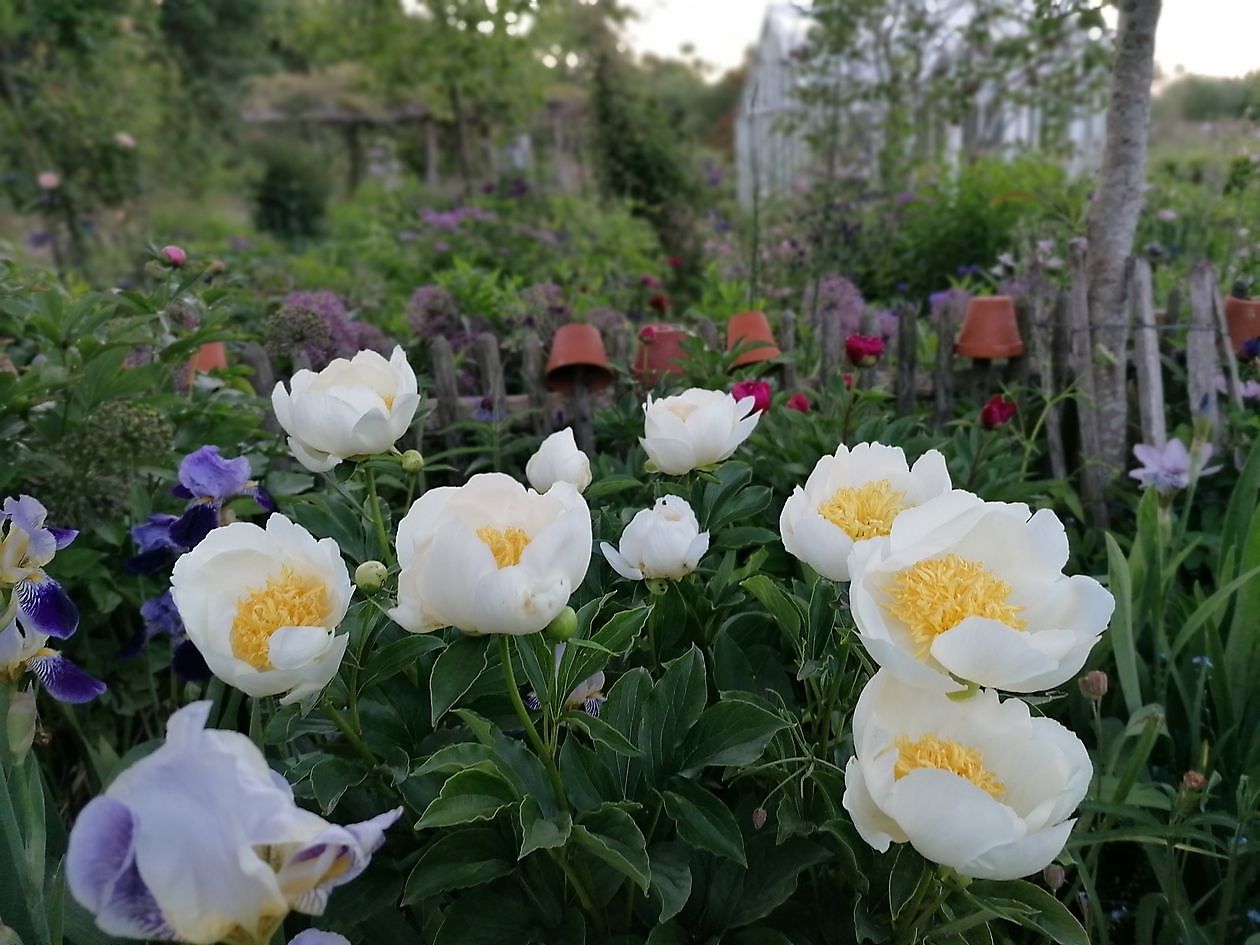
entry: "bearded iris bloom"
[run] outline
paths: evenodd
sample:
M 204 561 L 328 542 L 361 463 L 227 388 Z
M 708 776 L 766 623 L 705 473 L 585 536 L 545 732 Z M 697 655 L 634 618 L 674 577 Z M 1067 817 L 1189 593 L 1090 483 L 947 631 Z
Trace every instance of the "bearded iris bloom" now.
M 0 622 L 10 621 L 15 616 L 27 633 L 62 639 L 70 637 L 78 627 L 78 610 L 59 583 L 47 575 L 44 568 L 53 558 L 56 552 L 65 548 L 77 537 L 77 531 L 45 525 L 47 512 L 43 505 L 31 496 L 23 495 L 17 498 L 7 497 L 0 508 Z
M 106 686 L 100 681 L 89 675 L 63 655 L 47 646 L 49 635 L 33 631 L 24 631 L 17 620 L 11 620 L 8 625 L 0 629 L 0 683 L 18 683 L 27 671 L 36 677 L 49 695 L 61 702 L 76 704 L 89 702 L 105 692 Z
M 158 513 L 151 515 L 149 521 L 132 528 L 132 537 L 137 546 L 137 554 L 126 562 L 127 571 L 138 574 L 152 574 L 198 544 L 213 529 L 222 524 L 222 508 L 235 497 L 250 497 L 267 512 L 276 511 L 276 506 L 272 498 L 256 480 L 251 479 L 249 461 L 244 457 L 223 459 L 217 446 L 206 445 L 185 456 L 179 466 L 179 482 L 172 490 L 173 495 L 190 501 L 181 516 Z

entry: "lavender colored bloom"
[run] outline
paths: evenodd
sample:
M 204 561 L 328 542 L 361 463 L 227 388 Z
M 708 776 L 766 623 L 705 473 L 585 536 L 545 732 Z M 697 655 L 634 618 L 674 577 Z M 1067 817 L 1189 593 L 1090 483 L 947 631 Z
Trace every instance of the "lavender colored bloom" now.
M 229 459 L 222 458 L 218 446 L 206 445 L 185 456 L 180 462 L 178 474 L 179 484 L 172 493 L 184 498 L 200 498 L 222 503 L 232 497 L 244 493 L 249 484 L 250 476 L 250 467 L 248 459 L 244 457 Z
M 497 422 L 503 419 L 503 415 L 494 409 L 494 401 L 492 395 L 484 395 L 481 400 L 478 407 L 474 409 L 472 416 L 473 419 L 480 422 L 489 423 Z
M 1260 382 L 1253 380 L 1248 380 L 1240 384 L 1240 392 L 1243 399 L 1253 399 L 1260 398 Z M 1228 393 L 1229 388 L 1224 376 L 1218 375 L 1215 381 L 1215 387 L 1218 392 L 1223 394 Z
M 434 242 L 433 247 L 434 251 L 440 253 L 447 253 L 451 251 L 452 245 L 446 241 L 443 240 Z
M 1218 472 L 1223 467 L 1219 465 L 1210 467 L 1206 465 L 1213 452 L 1213 446 L 1208 443 L 1197 444 L 1192 458 L 1191 453 L 1180 439 L 1174 437 L 1162 448 L 1140 443 L 1133 448 L 1134 454 L 1142 466 L 1129 472 L 1129 476 L 1149 487 L 1154 486 L 1159 492 L 1167 494 L 1187 487 L 1192 479 Z
M 313 929 L 307 929 L 290 940 L 289 945 L 350 945 L 349 940 L 339 934 Z
M 345 301 L 336 293 L 327 290 L 290 292 L 281 302 L 281 310 L 303 310 L 315 313 L 327 327 L 332 350 L 335 355 L 348 356 L 356 353 L 356 327 L 349 314 Z
M 47 526 L 45 506 L 29 495 L 5 498 L 0 510 L 0 588 L 11 588 L 16 608 L 16 619 L 26 632 L 64 639 L 72 635 L 78 627 L 79 614 L 76 607 L 59 583 L 43 570 L 52 560 L 56 552 L 65 548 L 77 537 L 78 531 Z
M 10 619 L 7 625 L 0 624 L 0 677 L 18 683 L 26 671 L 38 679 L 48 693 L 59 701 L 76 704 L 92 701 L 107 689 L 104 684 L 86 673 L 66 657 L 48 647 L 49 635 L 20 624 L 18 619 Z
M 816 294 L 812 287 L 806 291 L 804 303 L 805 310 L 813 312 L 817 326 L 835 322 L 839 324 L 837 335 L 842 338 L 859 333 L 866 306 L 860 292 L 852 282 L 840 276 L 829 276 L 819 282 Z
M 522 307 L 522 317 L 525 323 L 536 327 L 543 337 L 550 337 L 558 327 L 572 317 L 572 311 L 565 299 L 563 290 L 553 283 L 545 282 L 532 285 L 522 290 L 519 296 Z

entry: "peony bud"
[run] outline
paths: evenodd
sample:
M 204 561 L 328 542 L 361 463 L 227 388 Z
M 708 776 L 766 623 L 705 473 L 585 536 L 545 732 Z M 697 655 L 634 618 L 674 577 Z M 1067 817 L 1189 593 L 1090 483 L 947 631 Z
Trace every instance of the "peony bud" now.
M 808 397 L 804 394 L 799 392 L 792 395 L 786 402 L 785 406 L 789 409 L 803 413 L 807 413 L 812 408 Z
M 1052 863 L 1043 869 L 1043 878 L 1048 888 L 1052 891 L 1056 891 L 1062 887 L 1066 881 L 1066 873 L 1062 866 Z
M 6 737 L 8 741 L 8 748 L 14 759 L 16 765 L 20 765 L 25 759 L 34 741 L 37 717 L 35 696 L 32 691 L 14 689 L 9 696 Z
M 1094 702 L 1100 702 L 1107 693 L 1109 684 L 1109 678 L 1106 672 L 1099 670 L 1095 670 L 1087 673 L 1078 679 L 1078 684 L 1081 694 L 1087 699 Z
M 547 626 L 544 631 L 548 639 L 553 642 L 561 643 L 571 638 L 577 631 L 577 614 L 571 606 L 566 606 L 561 611 Z
M 1181 788 L 1184 793 L 1193 793 L 1203 790 L 1207 784 L 1207 779 L 1202 773 L 1192 770 L 1184 772 L 1181 782 Z
M 1017 403 L 999 394 L 990 398 L 983 406 L 980 413 L 980 421 L 985 429 L 995 429 L 1008 423 L 1015 415 L 1017 411 Z
M 159 255 L 162 260 L 173 268 L 180 268 L 185 264 L 187 257 L 185 251 L 180 247 L 172 244 L 166 246 L 161 249 Z
M 424 458 L 418 450 L 410 449 L 402 453 L 401 460 L 402 469 L 409 474 L 417 474 L 423 471 L 425 464 Z
M 50 170 L 41 172 L 37 176 L 38 185 L 42 190 L 49 191 L 55 190 L 61 186 L 61 177 L 59 173 Z
M 849 336 L 845 342 L 846 355 L 853 364 L 858 367 L 870 367 L 876 364 L 880 357 L 884 352 L 885 346 L 882 338 L 855 334 Z
M 752 813 L 751 818 L 754 829 L 761 830 L 766 824 L 768 820 L 768 812 L 764 807 L 758 806 Z
M 375 560 L 370 560 L 359 564 L 354 573 L 354 583 L 361 590 L 367 593 L 372 593 L 381 589 L 388 576 L 388 569 L 382 562 Z
M 738 401 L 751 396 L 754 401 L 754 410 L 763 413 L 769 411 L 771 407 L 772 390 L 768 382 L 761 380 L 745 380 L 735 383 L 731 390 L 732 396 Z

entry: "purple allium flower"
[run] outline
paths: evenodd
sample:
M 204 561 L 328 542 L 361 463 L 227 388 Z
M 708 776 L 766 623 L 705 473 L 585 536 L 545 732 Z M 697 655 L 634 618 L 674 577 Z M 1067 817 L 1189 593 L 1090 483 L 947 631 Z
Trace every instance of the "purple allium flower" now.
M 838 335 L 843 338 L 860 332 L 862 319 L 866 309 L 865 303 L 860 292 L 852 282 L 840 276 L 831 276 L 820 280 L 816 295 L 811 287 L 807 290 L 804 302 L 806 310 L 814 313 L 815 322 L 819 326 L 835 321 L 839 324 Z
M 535 326 L 544 338 L 549 338 L 555 329 L 572 317 L 572 312 L 565 299 L 563 291 L 555 283 L 545 282 L 535 284 L 522 290 L 519 296 L 522 307 L 522 316 L 527 324 Z
M 1209 443 L 1196 444 L 1193 459 L 1190 451 L 1179 438 L 1172 438 L 1161 448 L 1146 444 L 1139 444 L 1133 447 L 1134 454 L 1142 466 L 1129 472 L 1129 476 L 1149 487 L 1153 485 L 1159 492 L 1167 494 L 1187 487 L 1192 478 L 1216 473 L 1221 469 L 1220 465 L 1208 467 L 1207 463 L 1213 452 L 1213 446 Z
M 327 290 L 291 292 L 281 301 L 281 310 L 303 310 L 315 313 L 327 327 L 333 354 L 341 356 L 350 356 L 357 352 L 356 341 L 357 329 L 349 314 L 344 300 L 336 293 Z

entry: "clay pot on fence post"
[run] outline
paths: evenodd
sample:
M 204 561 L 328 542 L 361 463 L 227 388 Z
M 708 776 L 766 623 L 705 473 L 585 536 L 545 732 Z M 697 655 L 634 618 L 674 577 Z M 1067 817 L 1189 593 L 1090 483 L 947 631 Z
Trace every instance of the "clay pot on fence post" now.
M 728 352 L 741 349 L 732 365 L 732 369 L 774 360 L 782 353 L 776 343 L 773 331 L 765 313 L 760 311 L 746 311 L 731 316 L 727 324 L 726 347 Z
M 973 359 L 978 390 L 981 395 L 995 384 L 996 377 L 993 361 L 1001 359 L 1009 359 L 1022 355 L 1025 349 L 1019 331 L 1014 301 L 1010 296 L 976 296 L 969 301 L 961 328 L 954 346 L 956 354 Z
M 594 452 L 593 413 L 590 394 L 608 387 L 613 381 L 614 373 L 609 364 L 601 335 L 595 326 L 583 323 L 570 323 L 559 328 L 553 337 L 551 349 L 545 370 L 546 385 L 549 389 L 563 394 L 567 399 L 576 439 L 580 448 L 589 454 Z
M 693 335 L 679 325 L 667 323 L 649 323 L 638 332 L 639 343 L 631 370 L 633 374 L 643 387 L 653 387 L 665 375 L 683 375 L 685 371 L 686 352 L 682 344 Z
M 1241 352 L 1243 345 L 1249 340 L 1260 337 L 1260 299 L 1241 298 L 1231 294 L 1224 299 L 1224 311 L 1231 342 L 1236 352 Z
M 198 375 L 207 373 L 211 371 L 226 369 L 228 365 L 225 344 L 221 342 L 211 342 L 200 346 L 187 363 L 186 383 L 191 384 Z

